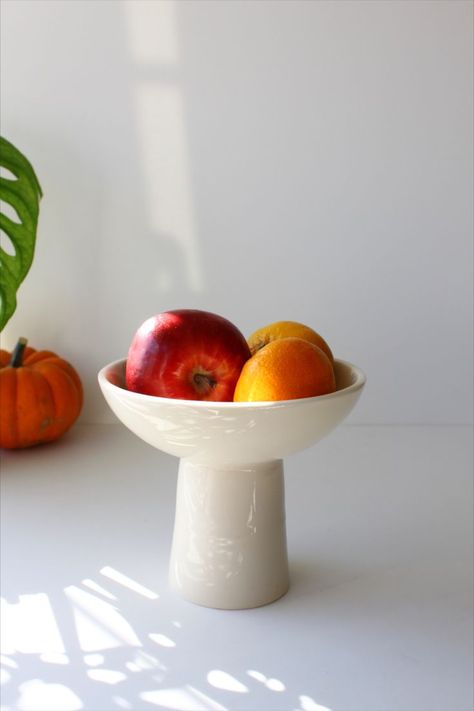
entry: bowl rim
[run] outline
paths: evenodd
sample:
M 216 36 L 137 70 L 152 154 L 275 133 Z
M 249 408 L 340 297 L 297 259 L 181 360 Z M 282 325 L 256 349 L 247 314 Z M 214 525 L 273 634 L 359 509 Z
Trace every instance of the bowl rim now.
M 176 406 L 187 407 L 193 406 L 203 409 L 210 408 L 214 409 L 218 408 L 236 410 L 249 409 L 286 407 L 291 406 L 295 407 L 301 405 L 338 398 L 359 390 L 365 385 L 367 379 L 365 374 L 359 367 L 348 361 L 341 359 L 334 359 L 335 362 L 350 368 L 356 376 L 354 381 L 351 385 L 328 394 L 310 397 L 273 401 L 261 401 L 245 402 L 223 401 L 197 400 L 163 397 L 134 392 L 113 383 L 106 377 L 106 372 L 113 368 L 126 363 L 127 358 L 120 358 L 107 364 L 100 369 L 97 376 L 100 386 L 125 393 L 125 397 L 129 397 L 137 401 L 167 405 L 172 404 Z

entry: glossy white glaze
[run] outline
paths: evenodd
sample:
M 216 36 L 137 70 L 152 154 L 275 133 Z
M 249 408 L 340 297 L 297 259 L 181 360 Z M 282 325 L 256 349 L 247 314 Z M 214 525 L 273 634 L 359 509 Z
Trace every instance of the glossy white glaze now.
M 170 583 L 181 595 L 199 604 L 218 608 L 233 609 L 255 607 L 269 603 L 285 594 L 289 586 L 285 517 L 283 468 L 281 460 L 233 469 L 206 467 L 182 458 L 179 469 L 175 522 L 170 567 Z
M 312 445 L 326 435 L 346 417 L 355 405 L 366 378 L 359 369 L 345 361 L 336 361 L 337 392 L 324 396 L 267 403 L 244 403 L 177 400 L 144 395 L 126 390 L 124 384 L 125 360 L 119 360 L 103 368 L 99 374 L 99 383 L 106 400 L 115 414 L 132 432 L 151 445 L 179 458 L 190 458 L 196 463 L 212 466 L 233 466 L 279 459 Z
M 125 359 L 104 366 L 98 377 L 101 389 L 111 409 L 123 424 L 150 445 L 180 458 L 174 534 L 170 566 L 170 582 L 184 598 L 199 604 L 217 608 L 232 609 L 262 606 L 285 594 L 289 586 L 284 503 L 283 457 L 313 445 L 337 426 L 351 411 L 359 398 L 365 382 L 365 374 L 352 364 L 339 360 L 335 362 L 337 392 L 325 396 L 268 403 L 221 403 L 167 399 L 130 392 L 124 386 Z

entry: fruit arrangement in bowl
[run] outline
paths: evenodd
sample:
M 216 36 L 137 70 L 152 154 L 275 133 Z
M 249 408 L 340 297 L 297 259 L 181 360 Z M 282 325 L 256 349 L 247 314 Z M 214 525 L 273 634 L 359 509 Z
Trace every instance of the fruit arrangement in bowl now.
M 246 338 L 234 324 L 217 314 L 191 309 L 167 311 L 146 320 L 133 335 L 127 357 L 102 367 L 97 378 L 107 403 L 122 423 L 145 442 L 180 459 L 176 499 L 175 522 L 169 569 L 171 585 L 188 601 L 225 610 L 262 606 L 282 596 L 289 588 L 284 496 L 283 457 L 314 444 L 337 426 L 355 406 L 366 380 L 361 370 L 347 361 L 335 359 L 327 342 L 310 327 L 295 321 L 279 321 L 262 327 Z
M 312 328 L 294 321 L 279 321 L 257 329 L 247 340 L 235 325 L 220 315 L 192 309 L 182 309 L 161 313 L 146 320 L 137 331 L 129 348 L 125 376 L 127 389 L 134 392 L 168 398 L 222 402 L 232 401 L 239 402 L 276 401 L 330 394 L 337 389 L 333 355 L 326 341 Z

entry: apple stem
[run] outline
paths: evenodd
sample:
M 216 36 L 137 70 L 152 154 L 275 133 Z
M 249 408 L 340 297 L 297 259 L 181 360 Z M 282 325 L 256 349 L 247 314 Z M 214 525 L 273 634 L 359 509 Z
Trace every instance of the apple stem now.
M 217 381 L 213 379 L 210 375 L 202 373 L 195 373 L 193 376 L 193 382 L 196 388 L 200 394 L 205 394 L 211 390 L 217 385 Z

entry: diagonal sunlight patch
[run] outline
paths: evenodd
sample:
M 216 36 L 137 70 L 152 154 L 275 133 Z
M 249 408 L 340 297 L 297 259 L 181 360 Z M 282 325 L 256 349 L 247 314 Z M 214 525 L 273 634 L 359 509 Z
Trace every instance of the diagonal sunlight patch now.
M 159 599 L 159 595 L 115 569 L 109 566 L 106 566 L 100 570 L 101 574 L 119 584 L 149 599 Z
M 129 661 L 125 665 L 129 671 L 136 672 L 147 670 L 155 670 L 164 671 L 168 668 L 162 664 L 158 658 L 142 650 L 138 650 L 135 654 L 133 661 Z
M 53 653 L 49 652 L 45 652 L 40 655 L 40 659 L 44 662 L 49 664 L 64 665 L 68 665 L 70 662 L 69 658 L 67 654 Z
M 157 644 L 163 647 L 171 648 L 176 646 L 176 643 L 164 634 L 154 633 L 149 633 L 149 638 Z
M 123 681 L 128 677 L 122 672 L 117 670 L 103 669 L 87 669 L 87 675 L 90 679 L 112 685 Z
M 13 669 L 18 669 L 18 665 L 17 662 L 7 656 L 2 654 L 1 656 L 0 654 L 0 664 L 6 666 L 7 666 Z
M 17 711 L 78 711 L 84 708 L 82 701 L 72 690 L 63 684 L 55 683 L 46 683 L 39 679 L 33 679 L 23 683 L 19 687 L 20 696 L 16 707 Z
M 72 605 L 78 638 L 81 649 L 85 652 L 94 652 L 124 646 L 131 646 L 140 647 L 141 643 L 130 624 L 118 611 L 113 605 L 75 586 L 65 587 L 65 593 Z
M 265 683 L 267 678 L 266 677 L 263 673 L 256 670 L 248 670 L 247 673 L 250 677 L 254 679 L 263 683 Z
M 201 691 L 194 687 L 190 685 L 186 685 L 186 689 L 199 701 L 201 705 L 200 708 L 208 709 L 211 711 L 227 711 L 226 707 L 222 706 L 221 704 L 216 701 L 212 699 Z
M 117 597 L 111 593 L 94 581 L 89 579 L 82 580 L 82 584 L 92 590 L 109 599 L 116 601 Z
M 268 689 L 273 691 L 280 692 L 284 691 L 286 688 L 284 683 L 278 679 L 274 678 L 268 678 L 262 673 L 258 671 L 254 670 L 248 670 L 247 675 L 256 680 L 264 684 Z
M 249 691 L 248 687 L 246 686 L 231 675 L 221 670 L 211 670 L 207 676 L 208 683 L 216 688 L 237 693 L 245 693 Z
M 306 695 L 299 695 L 299 699 L 302 711 L 332 711 L 327 707 L 321 705 L 317 703 L 310 697 Z
M 84 663 L 88 666 L 94 667 L 103 664 L 105 660 L 104 655 L 96 653 L 91 653 L 93 654 L 88 654 L 84 655 Z
M 149 703 L 162 708 L 180 711 L 186 710 L 187 711 L 227 711 L 226 708 L 197 689 L 187 684 L 184 688 L 172 688 L 155 690 L 141 693 L 140 698 Z
M 2 598 L 0 614 L 1 647 L 4 654 L 13 654 L 19 652 L 26 654 L 65 654 L 65 648 L 55 616 L 47 594 L 43 593 L 20 595 L 18 604 L 11 604 Z

